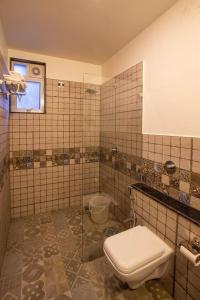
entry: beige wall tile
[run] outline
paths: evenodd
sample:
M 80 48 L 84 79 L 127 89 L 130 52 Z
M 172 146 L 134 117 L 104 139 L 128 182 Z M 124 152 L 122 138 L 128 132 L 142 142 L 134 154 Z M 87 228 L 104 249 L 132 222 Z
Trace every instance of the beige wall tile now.
M 163 174 L 162 177 L 162 183 L 168 186 L 169 186 L 170 182 L 169 176 Z
M 200 173 L 200 162 L 193 161 L 192 164 L 192 171 L 196 173 Z
M 183 169 L 190 171 L 191 169 L 191 161 L 189 159 L 185 159 L 181 158 L 180 161 L 180 168 Z
M 193 138 L 193 149 L 200 150 L 200 138 Z
M 190 190 L 190 184 L 186 182 L 182 181 L 180 181 L 180 185 L 179 186 L 180 190 L 188 194 L 189 194 Z
M 200 199 L 193 196 L 191 196 L 190 200 L 190 204 L 192 207 L 197 209 L 200 210 Z
M 190 149 L 192 144 L 192 138 L 188 137 L 181 137 L 181 146 L 182 148 L 186 148 Z

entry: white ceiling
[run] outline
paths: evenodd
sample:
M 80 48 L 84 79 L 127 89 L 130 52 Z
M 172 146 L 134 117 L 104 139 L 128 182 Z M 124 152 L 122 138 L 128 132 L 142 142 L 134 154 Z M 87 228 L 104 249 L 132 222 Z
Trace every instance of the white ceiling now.
M 96 64 L 101 64 L 114 54 L 127 43 L 177 1 L 175 0 L 13 0 L 0 0 L 0 17 L 2 21 L 9 48 L 17 49 L 49 55 L 93 63 Z

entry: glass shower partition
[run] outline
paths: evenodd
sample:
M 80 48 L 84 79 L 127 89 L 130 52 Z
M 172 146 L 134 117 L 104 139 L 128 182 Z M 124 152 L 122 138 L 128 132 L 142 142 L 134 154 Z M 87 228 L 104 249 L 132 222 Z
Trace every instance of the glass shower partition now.
M 115 123 L 115 80 L 106 80 L 103 85 L 100 77 L 88 74 L 84 74 L 83 93 L 83 134 L 82 136 L 83 154 L 84 163 L 82 164 L 83 170 L 83 187 L 82 210 L 83 239 L 82 256 L 82 261 L 89 261 L 94 259 L 103 255 L 103 242 L 106 236 L 111 234 L 114 230 L 119 231 L 119 229 L 114 227 L 115 220 L 111 214 L 111 209 L 114 198 L 114 183 L 115 179 L 114 166 L 114 159 L 112 151 L 115 146 L 115 132 L 116 128 Z M 108 170 L 101 168 L 100 163 L 102 159 L 108 166 Z M 100 173 L 102 173 L 103 180 L 100 180 Z M 105 189 L 100 188 L 103 185 Z M 104 182 L 106 179 L 106 186 Z
M 141 133 L 142 129 L 141 124 L 142 120 L 141 111 L 142 107 L 140 93 L 142 92 L 140 82 L 137 76 L 137 68 L 134 67 L 111 79 L 107 78 L 103 78 L 103 83 L 98 76 L 88 74 L 84 74 L 83 83 L 83 120 L 82 143 L 83 161 L 82 168 L 83 176 L 82 217 L 82 261 L 90 261 L 103 255 L 103 243 L 105 238 L 124 230 L 130 225 L 129 219 L 131 210 L 130 197 L 127 186 L 134 181 L 141 156 Z

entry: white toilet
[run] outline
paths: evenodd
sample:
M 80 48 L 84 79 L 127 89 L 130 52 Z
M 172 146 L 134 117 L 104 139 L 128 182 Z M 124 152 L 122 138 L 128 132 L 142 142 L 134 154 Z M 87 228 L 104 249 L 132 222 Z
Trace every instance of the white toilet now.
M 137 226 L 135 227 L 115 235 L 106 239 L 104 243 L 103 249 L 106 256 L 113 268 L 116 276 L 122 281 L 127 283 L 131 289 L 136 289 L 141 285 L 148 280 L 162 277 L 166 271 L 169 265 L 169 259 L 174 251 L 161 239 L 157 235 L 150 231 L 147 227 L 143 226 Z

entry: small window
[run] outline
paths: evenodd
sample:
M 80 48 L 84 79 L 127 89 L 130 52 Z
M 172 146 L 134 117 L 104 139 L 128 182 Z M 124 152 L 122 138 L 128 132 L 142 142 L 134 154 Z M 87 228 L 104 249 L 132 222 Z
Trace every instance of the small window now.
M 40 63 L 36 62 L 16 59 L 12 58 L 11 61 L 11 69 L 23 75 L 25 79 L 27 86 L 26 90 L 26 94 L 21 96 L 11 95 L 10 100 L 11 98 L 11 112 L 22 112 L 41 113 L 45 113 L 45 82 L 46 66 L 44 63 Z
M 14 62 L 13 65 L 14 72 L 15 71 L 19 73 L 25 77 L 27 74 L 27 65 L 22 63 Z

